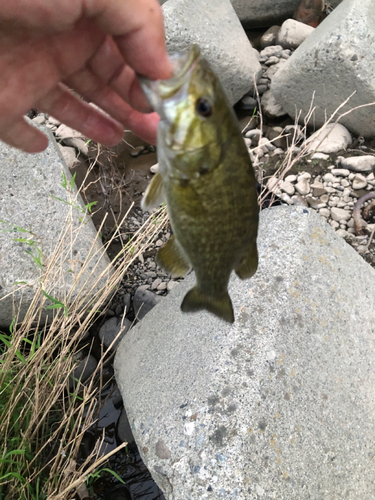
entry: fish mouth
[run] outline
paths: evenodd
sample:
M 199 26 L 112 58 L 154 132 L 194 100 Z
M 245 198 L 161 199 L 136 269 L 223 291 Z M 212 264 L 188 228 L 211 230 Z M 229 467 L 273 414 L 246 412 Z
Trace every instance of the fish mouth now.
M 190 76 L 194 68 L 197 61 L 200 57 L 200 51 L 198 46 L 193 44 L 187 53 L 179 54 L 177 53 L 170 55 L 174 75 L 170 78 L 165 80 L 157 80 L 153 81 L 138 75 L 138 80 L 150 103 L 155 110 L 160 115 L 162 119 L 165 119 L 164 106 L 165 101 L 177 99 L 179 94 L 190 80 Z

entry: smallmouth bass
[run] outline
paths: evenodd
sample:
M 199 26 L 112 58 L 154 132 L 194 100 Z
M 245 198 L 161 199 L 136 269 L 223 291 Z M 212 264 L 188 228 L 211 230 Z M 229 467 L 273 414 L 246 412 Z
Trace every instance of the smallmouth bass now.
M 199 48 L 193 44 L 188 54 L 171 56 L 175 76 L 167 80 L 152 81 L 139 77 L 141 85 L 155 111 L 160 115 L 157 144 L 159 170 L 148 187 L 142 201 L 142 208 L 147 211 L 166 201 L 173 234 L 169 240 L 157 253 L 157 262 L 162 268 L 174 276 L 184 276 L 192 267 L 196 275 L 196 286 L 187 293 L 181 305 L 181 311 L 192 312 L 205 309 L 225 320 L 232 323 L 234 319 L 232 303 L 228 293 L 228 282 L 233 269 L 241 279 L 250 278 L 256 271 L 258 263 L 256 240 L 258 225 L 258 211 L 256 181 L 248 151 L 242 137 L 236 117 L 216 76 L 205 59 L 200 56 Z

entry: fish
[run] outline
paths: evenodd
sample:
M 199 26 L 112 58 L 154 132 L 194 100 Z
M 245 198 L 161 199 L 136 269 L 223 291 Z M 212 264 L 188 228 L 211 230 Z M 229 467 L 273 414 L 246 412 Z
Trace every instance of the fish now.
M 243 139 L 235 114 L 217 77 L 207 61 L 201 55 L 199 47 L 193 44 L 187 54 L 172 54 L 173 76 L 166 80 L 153 81 L 139 76 L 139 82 L 151 105 L 160 116 L 157 134 L 157 147 L 159 170 L 148 186 L 141 203 L 143 210 L 151 210 L 165 201 L 173 234 L 167 242 L 158 252 L 156 258 L 158 265 L 173 276 L 185 276 L 193 267 L 197 283 L 184 297 L 181 306 L 183 312 L 206 310 L 230 323 L 234 322 L 233 305 L 227 289 L 232 270 L 242 279 L 251 278 L 256 271 L 258 264 L 257 240 L 258 219 L 257 184 L 249 153 Z

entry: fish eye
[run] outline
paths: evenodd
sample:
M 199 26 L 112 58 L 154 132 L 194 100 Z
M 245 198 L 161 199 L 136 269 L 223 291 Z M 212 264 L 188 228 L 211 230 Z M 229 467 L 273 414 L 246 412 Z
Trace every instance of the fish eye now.
M 207 99 L 203 97 L 197 100 L 196 105 L 196 110 L 198 114 L 206 118 L 211 116 L 212 114 L 212 106 L 208 99 Z

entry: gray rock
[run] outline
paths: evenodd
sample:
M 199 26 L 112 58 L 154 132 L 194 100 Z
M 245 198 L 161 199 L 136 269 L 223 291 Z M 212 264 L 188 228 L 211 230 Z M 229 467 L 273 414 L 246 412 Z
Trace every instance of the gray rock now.
M 88 145 L 87 140 L 82 139 L 82 138 L 75 137 L 73 138 L 68 138 L 64 139 L 64 144 L 65 144 L 76 149 L 82 154 L 87 157 L 88 155 Z
M 133 435 L 125 409 L 123 408 L 120 415 L 117 425 L 117 434 L 120 441 L 128 443 L 128 445 L 133 445 L 134 443 L 134 439 Z
M 251 45 L 229 0 L 209 0 L 205 2 L 198 0 L 170 0 L 163 5 L 164 19 L 166 34 L 167 48 L 169 52 L 185 52 L 191 43 L 197 43 L 200 47 L 203 55 L 209 62 L 219 78 L 228 96 L 230 103 L 234 104 L 244 95 L 254 88 L 254 82 L 259 80 L 262 70 L 255 50 Z
M 76 152 L 74 147 L 63 146 L 59 143 L 58 146 L 66 164 L 69 169 L 71 169 L 74 165 L 78 163 L 78 160 L 76 156 Z
M 286 19 L 291 18 L 302 0 L 232 0 L 232 3 L 242 23 L 247 27 L 267 27 L 282 22 Z M 333 7 L 336 7 L 341 0 L 330 0 L 329 4 Z
M 263 57 L 267 58 L 267 59 L 274 56 L 280 58 L 282 54 L 283 50 L 283 47 L 280 45 L 272 45 L 274 46 L 269 46 L 264 49 L 260 52 L 260 56 Z
M 262 95 L 261 102 L 262 111 L 267 117 L 272 118 L 283 116 L 286 114 L 284 110 L 280 104 L 276 101 L 271 91 L 269 90 Z
M 297 21 L 293 19 L 287 19 L 282 25 L 278 33 L 277 38 L 277 43 L 285 49 L 295 49 L 301 45 L 307 37 L 311 35 L 314 31 L 316 29 L 303 23 Z
M 338 222 L 342 220 L 348 221 L 351 217 L 351 215 L 349 211 L 340 208 L 334 207 L 332 207 L 331 210 L 331 216 L 333 220 Z
M 107 349 L 111 346 L 112 349 L 116 349 L 121 341 L 124 337 L 130 328 L 132 323 L 127 318 L 121 319 L 116 317 L 112 317 L 103 324 L 99 331 L 99 336 L 101 341 Z
M 34 124 L 38 125 L 42 125 L 46 122 L 46 118 L 44 114 L 40 114 L 36 116 L 31 120 Z
M 70 391 L 78 386 L 78 380 L 82 383 L 86 381 L 95 371 L 98 364 L 96 360 L 93 355 L 89 355 L 82 359 L 81 361 L 75 369 L 74 369 L 72 377 L 69 380 L 69 385 Z
M 93 223 L 89 219 L 83 224 L 79 221 L 84 217 L 82 211 L 67 205 L 73 201 L 75 205 L 83 207 L 83 203 L 74 186 L 72 195 L 61 185 L 63 173 L 66 177 L 69 190 L 70 188 L 71 176 L 51 132 L 44 128 L 40 128 L 49 136 L 49 146 L 44 152 L 36 154 L 28 154 L 0 143 L 0 175 L 2 182 L 2 192 L 0 196 L 0 219 L 6 223 L 1 223 L 0 240 L 0 326 L 9 326 L 19 308 L 19 320 L 23 319 L 43 279 L 45 291 L 69 305 L 77 298 L 78 293 L 89 301 L 98 291 L 105 287 L 112 272 L 110 262 L 99 240 Z M 71 226 L 67 234 L 74 234 L 74 239 L 65 236 L 64 243 L 59 251 L 59 258 L 54 259 L 48 275 L 43 275 L 36 262 L 28 252 L 30 251 L 37 258 L 39 248 L 42 252 L 42 263 L 47 264 L 58 246 L 63 228 L 67 228 L 67 220 L 71 219 Z M 50 322 L 57 311 L 44 309 L 40 321 L 44 322 L 46 316 Z M 22 237 L 35 241 L 34 247 L 13 240 Z M 15 227 L 23 228 L 31 233 L 19 233 Z M 18 286 L 16 282 L 26 282 Z M 89 259 L 83 267 L 85 259 Z
M 331 123 L 326 126 L 318 130 L 306 140 L 306 145 L 308 145 L 308 151 L 311 152 L 315 151 L 326 153 L 334 153 L 346 148 L 352 141 L 350 133 L 343 125 Z
M 295 186 L 295 188 L 298 192 L 300 194 L 304 196 L 310 192 L 310 188 L 309 181 L 307 178 L 301 178 L 297 183 Z
M 337 117 L 358 106 L 375 102 L 375 74 L 372 51 L 368 49 L 375 45 L 375 8 L 372 0 L 345 0 L 324 20 L 286 62 L 274 78 L 271 87 L 275 97 L 292 118 L 301 111 L 300 119 L 302 124 L 312 105 L 315 109 L 310 122 L 321 127 L 326 121 L 343 103 L 348 97 L 355 93 L 339 111 Z M 357 135 L 372 138 L 375 134 L 374 105 L 366 107 L 362 107 L 341 117 L 340 122 Z
M 362 189 L 366 188 L 367 184 L 367 180 L 366 179 L 363 175 L 359 174 L 356 174 L 352 182 L 353 189 Z
M 375 156 L 367 155 L 365 156 L 361 156 L 342 158 L 342 156 L 340 160 L 341 166 L 349 170 L 356 172 L 371 172 L 375 167 Z
M 134 313 L 138 319 L 143 319 L 147 313 L 159 303 L 162 299 L 162 297 L 156 295 L 150 291 L 145 289 L 141 286 L 137 288 L 137 289 L 134 295 L 133 302 Z
M 259 498 L 285 500 L 329 499 L 372 500 L 374 495 L 375 470 L 369 462 L 375 454 L 374 386 L 375 382 L 375 271 L 312 210 L 292 207 L 275 207 L 261 212 L 259 241 L 260 266 L 253 279 L 241 281 L 234 276 L 229 286 L 237 321 L 231 326 L 206 313 L 183 314 L 180 310 L 181 300 L 194 281 L 191 275 L 164 299 L 163 306 L 155 309 L 127 335 L 121 344 L 115 359 L 115 373 L 127 410 L 129 421 L 143 460 L 168 500 L 236 498 L 242 500 Z
M 263 49 L 269 46 L 275 45 L 276 43 L 277 36 L 281 26 L 275 25 L 271 27 L 262 35 L 262 36 L 260 40 L 260 45 L 262 49 Z

